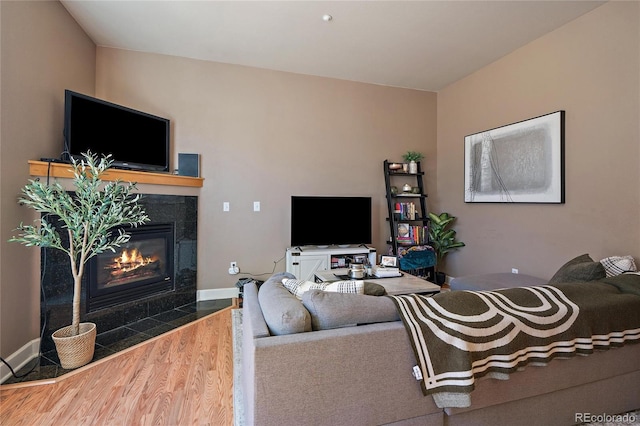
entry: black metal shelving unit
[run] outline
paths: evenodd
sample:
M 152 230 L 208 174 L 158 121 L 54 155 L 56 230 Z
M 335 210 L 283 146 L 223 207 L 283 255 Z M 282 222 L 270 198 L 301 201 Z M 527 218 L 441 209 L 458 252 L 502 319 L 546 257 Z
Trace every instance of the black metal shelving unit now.
M 435 254 L 430 250 L 427 227 L 429 223 L 427 204 L 427 195 L 425 191 L 423 179 L 424 175 L 419 161 L 417 165 L 417 173 L 406 173 L 402 169 L 394 170 L 389 168 L 390 164 L 398 164 L 385 159 L 383 164 L 388 212 L 387 222 L 389 223 L 390 238 L 387 242 L 391 248 L 390 252 L 395 256 L 400 257 L 402 252 L 412 248 L 420 249 L 413 252 L 415 258 L 410 262 L 400 260 L 400 269 L 434 282 Z M 409 238 L 399 235 L 399 227 L 403 223 L 409 227 Z M 418 188 L 417 192 L 402 192 L 402 186 L 407 182 L 414 188 Z M 403 267 L 403 263 L 412 263 L 412 268 Z M 391 191 L 392 186 L 396 186 L 398 190 L 395 194 Z M 429 253 L 418 253 L 418 251 L 429 251 Z M 403 206 L 408 208 L 398 208 Z

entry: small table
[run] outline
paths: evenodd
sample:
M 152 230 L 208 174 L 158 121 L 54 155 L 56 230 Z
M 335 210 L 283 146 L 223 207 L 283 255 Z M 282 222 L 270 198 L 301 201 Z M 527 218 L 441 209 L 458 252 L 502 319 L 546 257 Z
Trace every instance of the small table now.
M 415 293 L 419 294 L 432 293 L 436 293 L 440 292 L 440 286 L 402 271 L 402 276 L 398 277 L 384 278 L 365 278 L 364 281 L 373 282 L 383 286 L 389 295 L 397 295 Z M 341 269 L 334 269 L 315 272 L 315 278 L 317 282 L 324 282 L 337 281 L 341 279 L 337 275 L 346 275 L 349 269 L 343 268 Z

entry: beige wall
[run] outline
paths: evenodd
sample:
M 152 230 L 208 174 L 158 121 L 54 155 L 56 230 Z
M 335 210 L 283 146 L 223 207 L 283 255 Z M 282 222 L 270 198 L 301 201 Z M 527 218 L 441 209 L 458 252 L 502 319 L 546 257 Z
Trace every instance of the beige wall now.
M 293 194 L 371 195 L 374 200 L 374 242 L 378 249 L 386 249 L 387 230 L 381 162 L 386 158 L 398 160 L 408 148 L 426 153 L 427 185 L 431 205 L 459 216 L 457 230 L 468 246 L 450 257 L 447 272 L 454 276 L 479 272 L 509 271 L 514 266 L 527 273 L 548 277 L 567 258 L 587 251 L 596 257 L 629 253 L 640 259 L 640 173 L 638 169 L 640 124 L 640 8 L 637 3 L 613 2 L 603 6 L 451 86 L 436 95 L 432 93 L 384 87 L 163 56 L 101 48 L 97 49 L 58 2 L 4 2 L 0 2 L 1 77 L 0 146 L 1 233 L 0 238 L 0 354 L 5 357 L 39 335 L 39 250 L 5 242 L 19 222 L 31 220 L 30 212 L 14 203 L 20 188 L 28 178 L 26 160 L 46 156 L 58 156 L 62 140 L 62 93 L 66 87 L 171 118 L 174 167 L 178 152 L 200 152 L 205 186 L 200 191 L 199 289 L 231 288 L 238 278 L 227 275 L 228 261 L 236 260 L 244 272 L 268 273 L 283 256 L 289 237 L 289 197 Z M 563 205 L 485 205 L 463 203 L 463 136 L 560 109 L 567 110 L 567 203 Z M 262 213 L 252 213 L 252 201 L 262 201 Z M 231 202 L 231 213 L 222 213 L 222 201 Z M 275 270 L 285 269 L 281 260 Z M 358 220 L 347 215 L 344 222 Z
M 27 160 L 43 157 L 59 157 L 62 147 L 63 95 L 65 87 L 92 93 L 95 85 L 95 46 L 65 10 L 59 2 L 19 2 L 1 1 L 0 5 L 1 15 L 1 72 L 0 175 L 0 212 L 0 322 L 0 354 L 5 358 L 39 335 L 40 318 L 39 285 L 40 262 L 38 249 L 7 242 L 20 222 L 29 222 L 35 218 L 32 212 L 16 203 L 21 188 L 29 178 Z
M 383 159 L 401 160 L 401 154 L 412 148 L 427 154 L 427 190 L 435 190 L 436 93 L 385 87 L 230 65 L 106 48 L 98 48 L 96 92 L 98 96 L 172 119 L 173 168 L 179 151 L 201 153 L 201 169 L 205 182 L 199 198 L 198 289 L 232 288 L 239 277 L 228 275 L 229 261 L 237 261 L 241 271 L 256 274 L 271 273 L 277 260 L 276 270 L 285 270 L 283 258 L 290 239 L 290 195 L 350 195 L 373 197 L 374 244 L 380 251 L 387 248 L 384 242 L 388 235 L 382 166 Z M 345 227 L 358 218 L 349 212 L 345 212 Z M 260 201 L 262 209 L 258 214 L 252 211 L 253 201 Z M 224 201 L 230 202 L 231 212 L 223 213 L 222 207 Z
M 630 254 L 640 260 L 640 134 L 638 125 L 640 114 L 640 46 L 640 4 L 636 2 L 611 2 L 543 37 L 439 92 L 438 97 L 438 152 L 437 205 L 459 217 L 457 227 L 459 236 L 468 246 L 449 257 L 446 270 L 452 276 L 493 272 L 510 272 L 513 266 L 521 272 L 549 278 L 562 263 L 576 255 L 589 252 L 596 260 L 611 255 Z M 463 199 L 464 136 L 562 109 L 566 111 L 566 203 L 561 205 L 464 204 Z

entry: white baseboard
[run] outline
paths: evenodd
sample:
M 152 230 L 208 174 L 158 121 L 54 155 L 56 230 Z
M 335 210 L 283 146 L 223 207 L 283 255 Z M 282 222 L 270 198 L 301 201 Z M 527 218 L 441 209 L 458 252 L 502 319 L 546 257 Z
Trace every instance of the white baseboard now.
M 196 301 L 214 300 L 234 298 L 239 296 L 239 289 L 235 287 L 231 288 L 198 290 L 196 296 Z
M 39 355 L 39 350 L 40 338 L 36 338 L 26 344 L 17 351 L 5 358 L 5 361 L 10 364 L 12 369 L 17 373 L 19 369 L 26 365 L 31 360 Z M 12 376 L 10 369 L 5 364 L 0 362 L 0 384 Z

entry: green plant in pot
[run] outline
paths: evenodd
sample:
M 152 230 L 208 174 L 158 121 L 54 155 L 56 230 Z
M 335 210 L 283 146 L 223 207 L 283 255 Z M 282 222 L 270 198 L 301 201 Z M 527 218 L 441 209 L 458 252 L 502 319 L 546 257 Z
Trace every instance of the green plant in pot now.
M 121 226 L 138 226 L 150 220 L 139 202 L 140 194 L 132 194 L 136 187 L 135 183 L 123 184 L 119 181 L 103 182 L 101 176 L 113 163 L 109 155 L 101 158 L 87 151 L 80 161 L 72 160 L 74 194 L 69 193 L 57 181 L 49 185 L 37 179 L 29 182 L 23 189 L 19 202 L 41 213 L 41 217 L 35 221 L 35 225 L 21 225 L 16 229 L 20 233 L 8 240 L 30 246 L 59 249 L 68 255 L 74 282 L 71 325 L 55 331 L 52 336 L 63 368 L 68 369 L 77 368 L 90 362 L 94 354 L 96 330 L 95 323 L 80 323 L 81 282 L 86 263 L 89 259 L 108 250 L 115 252 L 115 248 L 127 243 L 131 237 Z M 68 233 L 68 241 L 64 242 L 54 224 L 57 217 L 60 231 Z
M 438 215 L 429 211 L 430 224 L 428 229 L 432 247 L 434 248 L 436 256 L 436 284 L 440 285 L 444 284 L 446 274 L 440 270 L 441 263 L 448 253 L 465 246 L 465 243 L 456 240 L 456 231 L 451 228 L 451 224 L 457 218 L 445 212 Z
M 424 157 L 421 153 L 414 151 L 409 151 L 403 155 L 403 157 L 404 161 L 408 162 L 409 166 L 409 173 L 416 174 L 417 172 L 417 162 L 421 161 Z

